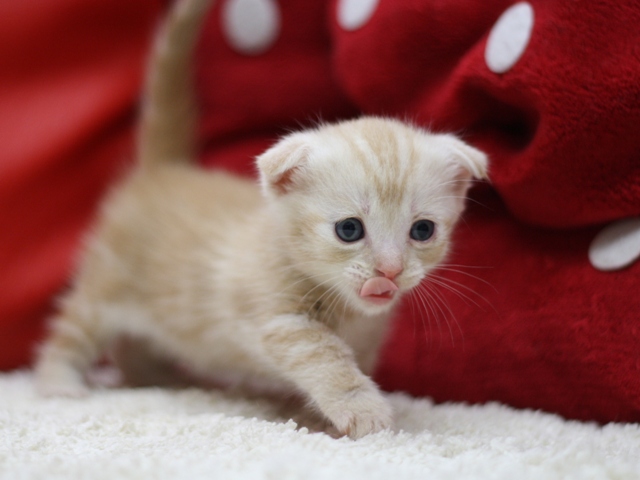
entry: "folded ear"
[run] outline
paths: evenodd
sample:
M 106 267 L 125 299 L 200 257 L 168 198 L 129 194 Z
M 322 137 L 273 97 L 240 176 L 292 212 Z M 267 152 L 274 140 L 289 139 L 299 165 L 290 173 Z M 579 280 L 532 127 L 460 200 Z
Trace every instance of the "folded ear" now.
M 484 179 L 488 180 L 488 158 L 483 152 L 467 144 L 450 134 L 446 134 L 441 137 L 443 143 L 439 144 L 444 147 L 444 153 L 451 177 L 450 187 L 452 191 L 451 199 L 455 199 L 456 208 L 460 211 L 464 209 L 467 192 L 471 186 L 473 179 Z
M 290 191 L 295 185 L 301 171 L 307 163 L 310 147 L 306 134 L 301 132 L 290 135 L 282 139 L 262 154 L 258 156 L 256 162 L 260 175 L 260 179 L 263 190 L 266 194 L 282 195 Z
M 451 152 L 452 159 L 465 169 L 469 180 L 472 178 L 485 180 L 489 180 L 488 175 L 488 158 L 486 154 L 479 150 L 467 144 L 453 136 L 447 136 L 448 147 Z

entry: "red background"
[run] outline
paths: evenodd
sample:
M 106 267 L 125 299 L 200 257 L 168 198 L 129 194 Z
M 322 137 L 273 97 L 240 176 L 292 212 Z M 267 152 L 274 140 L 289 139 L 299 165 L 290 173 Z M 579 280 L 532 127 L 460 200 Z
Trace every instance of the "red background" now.
M 536 16 L 532 35 L 524 54 L 511 70 L 499 76 L 488 69 L 483 58 L 487 37 L 496 20 L 513 2 L 382 0 L 364 27 L 348 33 L 335 21 L 336 2 L 285 0 L 278 2 L 282 27 L 273 46 L 261 55 L 247 56 L 232 50 L 225 38 L 217 1 L 206 24 L 196 58 L 204 163 L 252 174 L 252 158 L 283 132 L 320 118 L 331 120 L 366 113 L 399 116 L 439 130 L 453 130 L 490 154 L 492 186 L 476 186 L 450 261 L 453 270 L 442 270 L 431 309 L 408 302 L 400 313 L 376 375 L 383 386 L 443 400 L 479 402 L 497 400 L 521 407 L 540 408 L 573 418 L 606 421 L 640 421 L 640 262 L 618 272 L 598 272 L 588 262 L 587 249 L 595 234 L 611 220 L 640 215 L 640 135 L 640 8 L 635 1 L 559 2 L 530 1 Z M 0 368 L 7 369 L 28 365 L 55 295 L 65 287 L 83 234 L 105 189 L 130 163 L 139 90 L 148 46 L 165 2 L 110 0 L 36 0 L 0 4 L 0 130 L 2 137 L 0 167 Z

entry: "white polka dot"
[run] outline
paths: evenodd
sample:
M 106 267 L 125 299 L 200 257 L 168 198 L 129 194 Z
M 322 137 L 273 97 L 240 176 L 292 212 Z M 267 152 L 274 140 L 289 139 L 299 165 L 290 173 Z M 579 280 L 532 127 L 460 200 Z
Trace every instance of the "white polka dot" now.
M 534 12 L 532 6 L 526 2 L 520 2 L 507 9 L 496 22 L 491 31 L 488 38 L 485 51 L 485 61 L 489 69 L 495 73 L 505 73 L 516 63 L 525 51 L 530 39 L 534 21 Z
M 260 54 L 269 48 L 278 37 L 280 26 L 280 12 L 274 0 L 228 0 L 224 6 L 222 14 L 223 31 L 229 44 L 237 51 L 244 54 L 253 55 Z
M 337 7 L 337 17 L 339 25 L 345 30 L 352 31 L 361 28 L 370 19 L 377 7 L 379 0 L 339 0 Z
M 617 221 L 611 224 L 598 233 L 591 243 L 589 251 L 589 258 L 592 265 L 597 269 L 606 271 L 621 269 L 633 263 L 636 259 L 640 258 L 640 217 Z

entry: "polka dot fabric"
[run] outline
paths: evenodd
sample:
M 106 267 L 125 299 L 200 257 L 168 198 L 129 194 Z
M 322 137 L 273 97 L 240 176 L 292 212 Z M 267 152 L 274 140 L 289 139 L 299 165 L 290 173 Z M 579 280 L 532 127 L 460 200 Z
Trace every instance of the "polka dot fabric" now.
M 311 124 L 319 118 L 329 121 L 359 114 L 358 110 L 341 90 L 332 72 L 331 55 L 331 39 L 326 27 L 331 12 L 324 1 L 316 0 L 288 2 L 285 9 L 282 3 L 274 0 L 231 0 L 215 2 L 205 25 L 197 54 L 197 87 L 202 118 L 201 135 L 205 145 L 204 162 L 246 174 L 254 174 L 252 159 L 287 131 Z M 238 5 L 243 7 L 244 21 L 263 25 L 262 30 L 270 33 L 264 42 L 250 52 L 233 38 L 241 38 L 245 31 L 238 13 L 232 14 L 233 9 L 241 10 Z
M 532 31 L 534 20 L 534 12 L 529 2 L 520 2 L 505 10 L 490 31 L 485 50 L 485 61 L 489 69 L 495 73 L 504 73 L 510 70 L 526 50 Z
M 335 42 L 335 68 L 341 85 L 362 111 L 408 118 L 435 129 L 458 132 L 490 155 L 492 188 L 484 185 L 475 190 L 448 266 L 440 272 L 439 286 L 431 286 L 433 305 L 406 304 L 379 368 L 378 379 L 385 387 L 446 400 L 480 402 L 499 400 L 521 407 L 540 408 L 580 419 L 640 421 L 640 263 L 637 259 L 638 224 L 627 220 L 624 239 L 616 228 L 604 247 L 613 271 L 598 271 L 588 258 L 593 239 L 609 222 L 640 216 L 640 137 L 635 132 L 640 121 L 640 7 L 633 2 L 502 2 L 385 0 L 357 31 L 343 28 L 339 19 L 331 26 Z
M 474 187 L 467 212 L 458 232 L 454 251 L 431 289 L 432 305 L 407 302 L 401 309 L 375 378 L 386 388 L 430 396 L 439 401 L 504 402 L 515 406 L 553 411 L 570 418 L 601 421 L 640 421 L 640 266 L 635 245 L 640 214 L 640 135 L 640 7 L 632 0 L 588 2 L 433 0 L 218 0 L 209 14 L 196 57 L 196 78 L 201 116 L 203 163 L 253 175 L 252 157 L 289 129 L 310 124 L 318 118 L 333 120 L 363 113 L 396 116 L 436 130 L 455 131 L 491 156 L 491 183 Z M 8 368 L 26 364 L 54 292 L 63 286 L 82 230 L 88 223 L 98 197 L 131 148 L 130 132 L 135 97 L 129 89 L 118 104 L 101 104 L 105 91 L 121 92 L 116 77 L 94 100 L 83 98 L 77 85 L 97 85 L 104 76 L 79 76 L 74 68 L 101 59 L 129 74 L 143 67 L 142 54 L 134 65 L 118 63 L 143 34 L 148 35 L 158 10 L 167 5 L 148 2 L 145 19 L 112 44 L 92 46 L 94 52 L 109 50 L 112 56 L 96 55 L 63 65 L 78 80 L 64 91 L 82 105 L 94 105 L 96 115 L 67 115 L 66 132 L 57 121 L 38 142 L 45 153 L 32 153 L 31 124 L 12 121 L 14 166 L 0 190 L 2 198 L 23 199 L 10 209 L 0 202 L 0 221 L 17 227 L 0 231 L 0 247 L 18 280 L 0 292 L 0 367 Z M 68 49 L 74 27 L 94 29 L 105 20 L 102 10 L 121 8 L 122 16 L 133 15 L 129 1 L 107 0 L 92 1 L 92 16 L 68 16 L 79 1 L 59 0 L 59 15 L 49 15 L 50 28 L 42 33 L 26 21 L 21 27 L 33 37 Z M 34 99 L 42 99 L 54 86 L 20 79 L 19 85 Z M 50 119 L 51 104 L 40 102 L 29 118 Z M 25 49 L 24 43 L 7 41 L 1 44 Z M 0 118 L 17 118 L 17 109 Z M 0 22 L 9 23 L 10 15 L 0 15 Z
M 336 74 L 345 89 L 363 111 L 405 116 L 435 128 L 462 132 L 468 140 L 492 153 L 492 182 L 516 218 L 538 226 L 567 228 L 595 224 L 637 214 L 640 189 L 636 127 L 640 121 L 640 46 L 636 22 L 640 21 L 640 8 L 632 2 L 601 2 L 588 6 L 575 2 L 492 2 L 403 0 L 381 1 L 367 23 L 355 31 L 344 30 L 336 20 L 333 25 Z M 500 44 L 503 50 L 498 74 L 487 64 L 485 52 L 491 59 Z
M 278 7 L 273 0 L 230 0 L 225 3 L 222 13 L 222 24 L 228 43 L 239 52 L 251 55 L 257 55 L 268 49 L 278 36 L 280 19 Z

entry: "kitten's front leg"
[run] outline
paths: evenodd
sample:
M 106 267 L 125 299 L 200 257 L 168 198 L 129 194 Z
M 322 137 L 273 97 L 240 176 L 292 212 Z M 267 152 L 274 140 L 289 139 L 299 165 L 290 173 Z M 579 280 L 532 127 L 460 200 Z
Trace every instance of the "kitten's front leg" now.
M 324 324 L 308 319 L 305 315 L 278 315 L 260 328 L 262 349 L 266 361 L 283 376 L 296 385 L 311 398 L 321 411 L 341 433 L 355 439 L 390 427 L 392 423 L 392 412 L 390 406 L 371 379 L 359 370 L 351 348 Z

